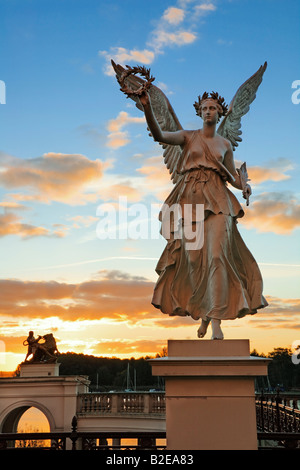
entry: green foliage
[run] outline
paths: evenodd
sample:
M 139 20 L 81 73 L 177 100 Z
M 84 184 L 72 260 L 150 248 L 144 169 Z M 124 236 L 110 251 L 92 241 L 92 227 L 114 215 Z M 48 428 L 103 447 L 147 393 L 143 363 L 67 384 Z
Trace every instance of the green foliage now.
M 127 379 L 128 365 L 129 363 L 130 381 L 129 388 L 133 389 L 135 384 L 137 390 L 146 390 L 150 388 L 160 389 L 163 388 L 162 379 L 152 376 L 152 370 L 147 357 L 136 359 L 133 358 L 127 359 L 100 357 L 90 355 L 78 354 L 71 352 L 59 355 L 60 369 L 60 375 L 83 375 L 88 376 L 91 383 L 90 390 L 106 391 L 111 389 L 116 390 L 124 390 L 127 386 Z M 266 354 L 261 354 L 255 350 L 251 351 L 251 356 L 262 357 L 267 357 L 272 359 L 268 367 L 268 383 L 274 390 L 278 386 L 285 390 L 300 388 L 300 365 L 294 364 L 292 360 L 292 351 L 288 348 L 276 347 L 273 351 Z M 167 355 L 167 350 L 165 349 L 156 355 L 156 357 L 162 357 Z
M 112 389 L 116 390 L 123 389 L 127 387 L 133 388 L 135 384 L 137 390 L 144 390 L 148 388 L 158 388 L 158 378 L 152 376 L 152 370 L 147 358 L 132 359 L 127 359 L 100 357 L 90 355 L 78 354 L 71 352 L 60 354 L 58 361 L 61 365 L 59 371 L 60 375 L 83 375 L 88 377 L 91 382 L 90 389 L 93 390 L 98 387 L 99 391 L 106 391 Z M 128 379 L 128 363 L 129 365 L 130 383 L 128 384 Z
M 294 364 L 292 360 L 292 350 L 288 348 L 276 347 L 271 353 L 270 351 L 267 355 L 263 354 L 259 354 L 256 350 L 251 351 L 251 356 L 262 357 L 266 357 L 272 359 L 268 367 L 268 375 L 269 385 L 274 389 L 278 388 L 284 391 L 300 388 L 300 365 Z M 262 383 L 262 380 L 259 381 Z
M 300 387 L 300 365 L 297 365 L 292 362 L 292 353 L 291 349 L 287 348 L 282 348 L 278 347 L 268 354 L 268 357 L 272 359 L 272 361 L 269 366 L 268 373 L 270 382 L 273 387 L 280 385 L 284 390 L 287 390 Z

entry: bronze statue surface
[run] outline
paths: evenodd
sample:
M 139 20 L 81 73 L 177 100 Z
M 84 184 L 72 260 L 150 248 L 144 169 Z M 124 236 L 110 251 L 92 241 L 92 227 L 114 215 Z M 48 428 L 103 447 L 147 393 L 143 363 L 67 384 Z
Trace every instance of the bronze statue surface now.
M 244 210 L 228 187 L 228 183 L 241 191 L 248 204 L 251 191 L 248 181 L 246 163 L 237 169 L 234 162 L 233 153 L 241 139 L 241 119 L 249 110 L 266 69 L 266 63 L 239 88 L 228 107 L 223 98 L 217 92 L 203 93 L 194 104 L 197 115 L 203 119 L 203 128 L 196 130 L 184 130 L 169 101 L 163 92 L 153 84 L 154 79 L 148 69 L 118 65 L 111 61 L 122 91 L 136 103 L 137 108 L 144 112 L 149 130 L 154 140 L 160 143 L 164 150 L 163 157 L 174 185 L 161 210 L 160 219 L 164 230 L 165 213 L 168 213 L 169 232 L 166 238 L 167 244 L 157 264 L 156 271 L 158 276 L 151 303 L 167 315 L 191 316 L 194 320 L 202 320 L 197 337 L 204 338 L 210 321 L 212 326 L 212 339 L 224 339 L 220 321 L 239 318 L 257 313 L 257 309 L 268 306 L 263 294 L 263 281 L 258 265 L 243 240 L 237 228 L 238 218 L 244 217 Z M 192 244 L 191 232 L 196 237 L 202 231 L 202 243 Z M 179 215 L 170 217 L 169 209 L 176 207 Z M 200 206 L 204 209 L 202 219 L 198 210 Z M 137 73 L 141 74 L 144 78 L 137 77 Z
M 56 341 L 52 333 L 46 334 L 43 336 L 34 337 L 34 332 L 30 330 L 28 337 L 23 343 L 24 346 L 28 346 L 28 348 L 24 363 L 52 363 L 57 361 L 57 357 L 59 353 L 57 348 Z M 31 355 L 32 357 L 28 359 Z

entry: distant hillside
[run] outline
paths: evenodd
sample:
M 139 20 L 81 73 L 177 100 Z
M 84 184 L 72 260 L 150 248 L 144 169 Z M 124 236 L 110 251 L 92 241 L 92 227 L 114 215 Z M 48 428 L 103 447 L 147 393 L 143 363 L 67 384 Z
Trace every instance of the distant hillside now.
M 71 352 L 59 354 L 58 362 L 61 364 L 59 371 L 60 375 L 84 375 L 88 376 L 91 382 L 90 389 L 99 389 L 99 391 L 113 390 L 120 390 L 128 388 L 132 389 L 136 388 L 137 390 L 160 389 L 163 387 L 162 379 L 152 376 L 152 370 L 147 358 L 132 359 L 122 359 L 116 358 L 98 357 L 90 355 L 78 354 Z

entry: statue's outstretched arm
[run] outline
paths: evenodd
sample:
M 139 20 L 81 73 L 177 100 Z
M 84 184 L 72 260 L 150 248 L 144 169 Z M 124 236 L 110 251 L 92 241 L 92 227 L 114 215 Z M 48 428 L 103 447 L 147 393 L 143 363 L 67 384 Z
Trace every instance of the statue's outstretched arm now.
M 163 155 L 164 162 L 171 176 L 174 185 L 181 179 L 182 175 L 176 171 L 182 154 L 183 136 L 183 129 L 175 112 L 167 97 L 160 88 L 153 85 L 153 77 L 150 76 L 150 72 L 139 67 L 133 68 L 126 66 L 126 69 L 120 65 L 116 64 L 112 60 L 112 64 L 118 82 L 121 86 L 121 90 L 126 94 L 135 102 L 138 109 L 144 112 L 147 120 L 147 125 L 154 139 L 161 144 L 164 150 Z M 142 90 L 146 91 L 147 95 L 144 99 L 150 98 L 150 107 L 147 109 L 147 103 L 144 101 L 145 109 L 140 100 L 143 94 Z M 146 78 L 150 78 L 147 82 L 136 75 L 136 70 Z
M 144 112 L 148 127 L 154 140 L 158 142 L 163 144 L 174 145 L 178 145 L 183 146 L 185 142 L 185 133 L 183 130 L 175 131 L 163 131 L 160 126 L 157 120 L 153 111 L 151 103 L 151 99 L 147 92 L 144 92 L 140 97 L 140 102 L 143 107 Z

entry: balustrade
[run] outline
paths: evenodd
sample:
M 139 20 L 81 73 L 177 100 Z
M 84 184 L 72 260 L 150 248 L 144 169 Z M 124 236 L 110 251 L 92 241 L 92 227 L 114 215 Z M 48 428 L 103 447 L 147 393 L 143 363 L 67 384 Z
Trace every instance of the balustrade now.
M 279 442 L 281 442 L 284 447 L 293 448 L 297 448 L 300 440 L 300 411 L 297 407 L 297 400 L 286 397 L 280 396 L 279 393 L 266 395 L 262 394 L 256 401 L 257 422 L 258 436 L 260 440 L 273 440 Z M 291 403 L 296 406 L 287 406 L 286 403 Z
M 144 392 L 129 392 L 117 393 L 92 393 L 82 394 L 78 396 L 78 405 L 77 412 L 87 414 L 100 414 L 113 413 L 127 414 L 132 413 L 143 414 L 165 414 L 165 393 L 151 392 L 152 393 Z

